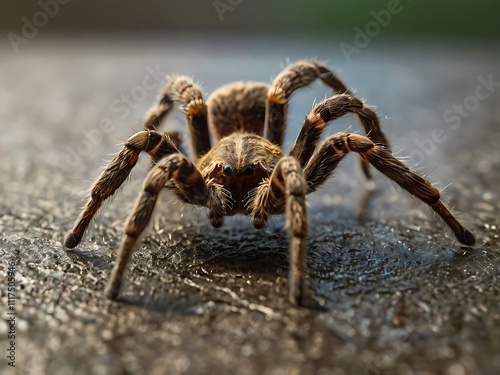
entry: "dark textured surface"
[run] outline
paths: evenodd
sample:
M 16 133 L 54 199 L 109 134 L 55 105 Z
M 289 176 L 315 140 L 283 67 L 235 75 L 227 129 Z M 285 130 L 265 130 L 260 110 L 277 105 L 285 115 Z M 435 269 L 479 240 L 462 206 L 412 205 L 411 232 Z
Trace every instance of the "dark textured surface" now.
M 442 119 L 447 110 L 475 95 L 481 77 L 500 81 L 498 46 L 472 47 L 417 43 L 372 46 L 346 63 L 335 42 L 308 44 L 292 41 L 241 40 L 185 38 L 177 43 L 159 37 L 150 41 L 87 40 L 79 42 L 38 40 L 16 56 L 8 46 L 2 49 L 0 84 L 0 239 L 2 310 L 6 299 L 6 261 L 16 261 L 17 371 L 9 372 L 2 354 L 1 372 L 21 374 L 196 374 L 200 373 L 283 374 L 497 374 L 500 370 L 499 200 L 500 154 L 500 87 L 495 87 L 455 129 Z M 220 84 L 240 79 L 267 81 L 279 72 L 283 62 L 317 55 L 337 68 L 344 81 L 371 104 L 376 105 L 385 131 L 400 156 L 411 156 L 410 165 L 419 162 L 420 170 L 445 189 L 444 195 L 478 239 L 474 248 L 461 248 L 428 209 L 405 196 L 379 176 L 375 177 L 377 189 L 364 224 L 356 223 L 356 212 L 365 184 L 354 156 L 345 161 L 325 188 L 309 198 L 311 218 L 308 262 L 312 287 L 329 308 L 323 313 L 295 308 L 287 303 L 287 236 L 280 216 L 262 231 L 255 231 L 245 217 L 231 218 L 221 230 L 212 229 L 202 211 L 177 204 L 168 194 L 161 200 L 153 224 L 135 254 L 129 268 L 123 304 L 106 301 L 103 292 L 121 236 L 122 226 L 149 164 L 144 157 L 126 187 L 101 210 L 93 226 L 76 249 L 66 253 L 60 242 L 77 216 L 89 185 L 122 142 L 140 128 L 141 117 L 155 98 L 158 87 L 144 90 L 146 98 L 138 97 L 149 69 L 194 75 L 210 93 Z M 293 97 L 286 147 L 288 151 L 306 112 L 328 93 L 319 83 Z M 359 128 L 351 117 L 332 125 L 326 133 Z M 182 115 L 169 117 L 168 127 L 184 131 Z M 443 128 L 439 143 L 429 143 L 435 128 Z M 429 156 L 421 159 L 414 151 L 426 144 Z M 2 321 L 0 341 L 4 352 L 7 327 Z M 124 95 L 136 96 L 128 105 Z

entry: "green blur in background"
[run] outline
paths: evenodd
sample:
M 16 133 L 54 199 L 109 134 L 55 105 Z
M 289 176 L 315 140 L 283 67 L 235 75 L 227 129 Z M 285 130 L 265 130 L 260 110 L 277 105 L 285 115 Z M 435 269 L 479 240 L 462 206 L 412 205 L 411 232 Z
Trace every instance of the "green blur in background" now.
M 0 5 L 0 28 L 5 37 L 9 32 L 20 33 L 26 19 L 32 22 L 34 16 L 45 7 L 56 10 L 57 15 L 50 16 L 43 32 L 73 32 L 82 33 L 125 32 L 158 32 L 169 31 L 256 34 L 316 34 L 324 38 L 334 34 L 345 35 L 354 33 L 356 27 L 363 31 L 367 27 L 373 27 L 370 31 L 375 32 L 377 28 L 371 21 L 379 22 L 380 36 L 453 37 L 469 37 L 479 40 L 497 40 L 500 34 L 500 1 L 473 1 L 457 0 L 453 1 L 411 0 L 340 1 L 315 0 L 311 1 L 287 0 L 268 1 L 262 0 L 211 0 L 201 1 L 177 0 L 171 1 L 148 0 L 144 1 L 128 0 L 117 1 L 75 0 L 49 0 L 29 1 L 3 0 Z M 384 16 L 391 7 L 400 11 L 391 13 L 390 19 Z

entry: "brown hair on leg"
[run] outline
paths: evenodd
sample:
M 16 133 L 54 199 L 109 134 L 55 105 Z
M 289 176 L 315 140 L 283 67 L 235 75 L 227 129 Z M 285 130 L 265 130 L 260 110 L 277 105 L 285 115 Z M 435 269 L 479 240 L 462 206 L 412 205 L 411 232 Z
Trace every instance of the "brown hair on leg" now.
M 91 187 L 90 192 L 90 198 L 73 227 L 70 233 L 66 236 L 64 244 L 67 248 L 74 248 L 79 244 L 87 228 L 104 201 L 114 194 L 117 189 L 123 184 L 136 164 L 141 152 L 147 152 L 153 160 L 157 160 L 167 154 L 179 152 L 168 136 L 154 131 L 147 130 L 138 133 L 131 137 L 126 141 L 122 150 L 114 157 Z
M 207 107 L 205 103 L 202 89 L 194 83 L 191 78 L 184 76 L 175 76 L 168 79 L 164 87 L 160 93 L 157 103 L 150 108 L 146 114 L 143 121 L 145 129 L 159 129 L 164 118 L 169 112 L 175 102 L 181 104 L 184 110 L 191 136 L 191 142 L 194 154 L 197 158 L 209 151 L 211 147 L 207 116 Z
M 157 164 L 148 174 L 143 185 L 143 190 L 139 195 L 125 225 L 125 235 L 120 246 L 117 259 L 105 292 L 107 297 L 112 300 L 117 299 L 122 285 L 123 276 L 128 262 L 136 246 L 138 240 L 149 222 L 160 191 L 164 188 L 167 182 L 172 179 L 176 181 L 178 188 L 183 191 L 183 196 L 189 197 L 189 203 L 206 206 L 208 203 L 208 189 L 200 173 L 194 165 L 184 156 L 180 154 L 173 154 L 161 160 Z

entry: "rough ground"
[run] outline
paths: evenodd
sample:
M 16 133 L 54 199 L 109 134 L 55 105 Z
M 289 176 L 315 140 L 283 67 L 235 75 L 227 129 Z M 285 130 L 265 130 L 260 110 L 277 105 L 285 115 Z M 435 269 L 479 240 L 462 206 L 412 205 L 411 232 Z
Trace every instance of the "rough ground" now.
M 374 43 L 347 62 L 335 42 L 314 43 L 268 40 L 192 39 L 157 38 L 140 40 L 50 40 L 41 35 L 15 55 L 8 45 L 1 49 L 0 102 L 0 272 L 2 304 L 0 331 L 2 374 L 387 374 L 500 374 L 500 268 L 499 237 L 500 123 L 500 87 L 490 87 L 489 98 L 473 101 L 482 77 L 500 81 L 500 57 L 498 46 L 473 46 L 415 43 Z M 80 246 L 67 253 L 60 242 L 78 214 L 88 187 L 119 144 L 141 128 L 140 118 L 155 98 L 159 83 L 153 79 L 144 84 L 150 69 L 196 76 L 210 93 L 220 84 L 240 79 L 267 81 L 280 71 L 282 63 L 316 55 L 337 67 L 344 81 L 378 110 L 386 133 L 398 151 L 443 188 L 447 200 L 477 237 L 477 246 L 463 249 L 424 206 L 407 197 L 377 175 L 377 190 L 364 223 L 356 223 L 356 210 L 366 188 L 354 156 L 345 161 L 324 189 L 309 199 L 311 219 L 308 262 L 311 286 L 327 307 L 326 313 L 292 307 L 287 301 L 287 236 L 278 217 L 264 230 L 256 232 L 245 218 L 231 218 L 221 230 L 211 228 L 202 212 L 174 203 L 169 195 L 162 198 L 154 222 L 130 263 L 123 303 L 110 303 L 102 294 L 121 236 L 122 226 L 149 163 L 144 159 L 125 188 L 102 210 Z M 7 262 L 15 262 L 16 286 L 16 368 L 6 366 L 7 332 Z M 286 149 L 290 147 L 305 113 L 328 93 L 319 83 L 293 97 Z M 475 108 L 451 124 L 442 119 L 448 110 L 465 101 Z M 348 118 L 331 126 L 329 133 L 357 127 L 354 119 Z M 169 119 L 167 127 L 185 130 L 180 114 Z M 436 141 L 431 141 L 434 128 L 443 129 Z

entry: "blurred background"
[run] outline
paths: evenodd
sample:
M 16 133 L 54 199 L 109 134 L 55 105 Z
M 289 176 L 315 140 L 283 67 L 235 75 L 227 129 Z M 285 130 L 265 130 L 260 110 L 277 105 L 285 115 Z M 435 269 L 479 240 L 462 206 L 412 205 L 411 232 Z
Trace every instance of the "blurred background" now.
M 500 29 L 498 18 L 500 14 L 500 6 L 498 2 L 484 0 L 472 2 L 464 0 L 435 2 L 431 0 L 413 1 L 409 0 L 342 1 L 314 0 L 310 1 L 288 0 L 267 1 L 263 0 L 241 0 L 171 1 L 149 0 L 139 2 L 131 0 L 99 1 L 62 0 L 56 2 L 64 9 L 46 25 L 45 32 L 104 33 L 122 32 L 126 33 L 145 32 L 215 32 L 226 33 L 294 35 L 315 34 L 323 38 L 351 33 L 354 27 L 364 25 L 373 18 L 370 12 L 389 8 L 404 9 L 384 30 L 385 36 L 444 36 L 456 38 L 473 37 L 479 40 L 497 40 Z M 44 4 L 48 6 L 57 0 L 25 1 L 5 0 L 0 3 L 0 27 L 6 32 L 20 30 L 23 18 L 35 14 Z

